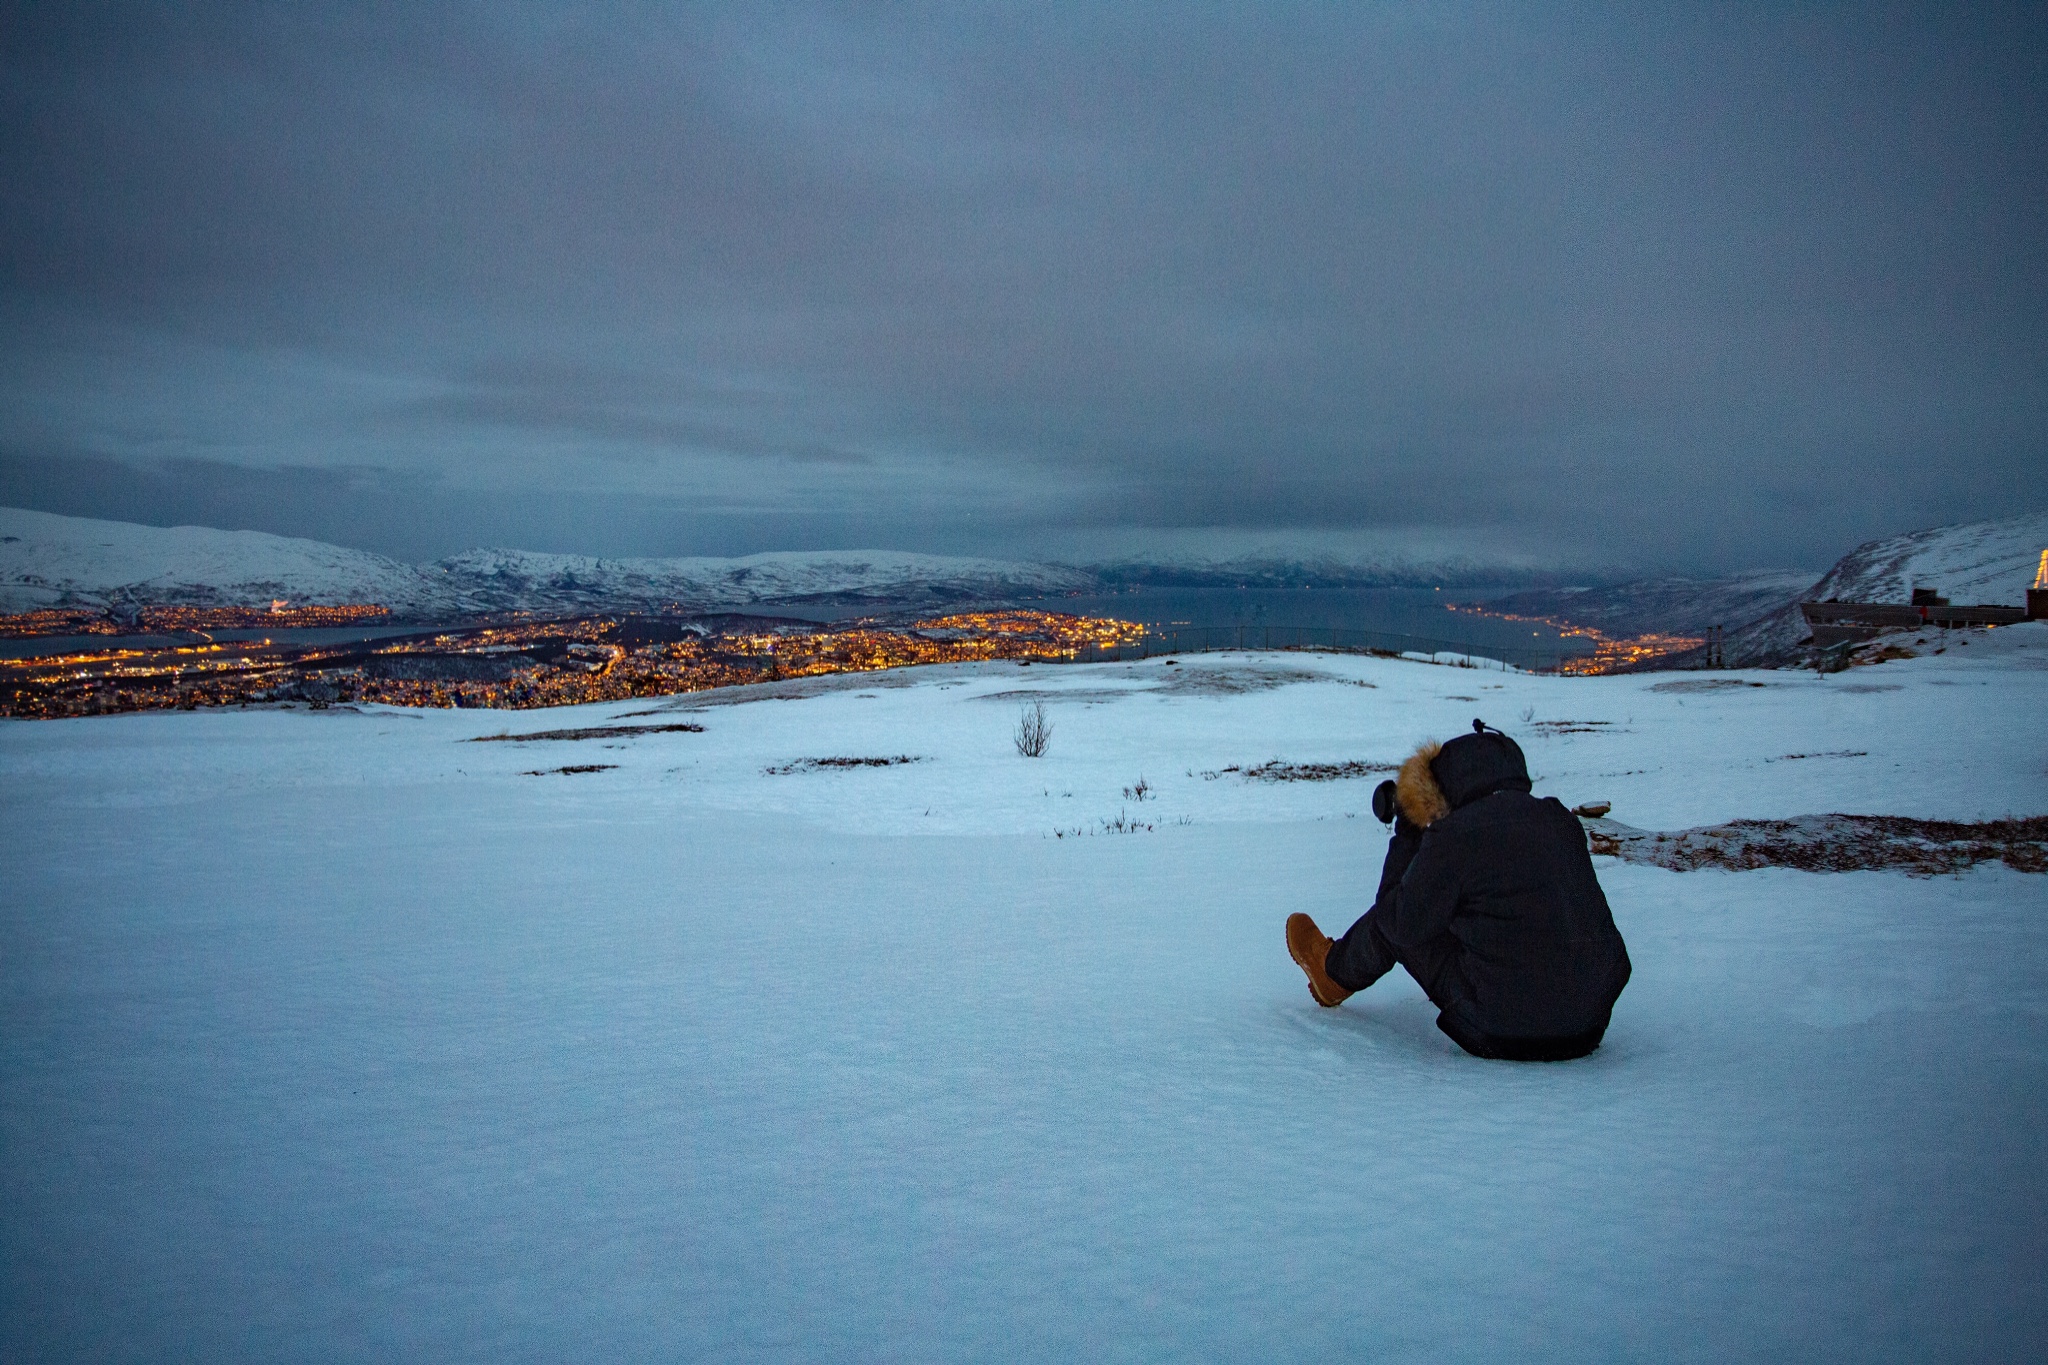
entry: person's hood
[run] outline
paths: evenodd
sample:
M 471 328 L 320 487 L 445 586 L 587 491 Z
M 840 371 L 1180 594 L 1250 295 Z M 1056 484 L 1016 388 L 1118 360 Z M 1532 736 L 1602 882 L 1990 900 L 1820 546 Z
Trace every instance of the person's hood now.
M 1396 779 L 1396 798 L 1401 814 L 1417 826 L 1426 827 L 1449 812 L 1450 807 L 1431 770 L 1431 764 L 1443 747 L 1433 740 L 1422 744 L 1403 764 Z
M 1396 795 L 1402 814 L 1418 826 L 1426 827 L 1447 813 L 1499 790 L 1531 791 L 1525 757 L 1516 742 L 1497 731 L 1475 731 L 1440 745 L 1432 741 L 1421 745 L 1402 767 L 1396 781 Z

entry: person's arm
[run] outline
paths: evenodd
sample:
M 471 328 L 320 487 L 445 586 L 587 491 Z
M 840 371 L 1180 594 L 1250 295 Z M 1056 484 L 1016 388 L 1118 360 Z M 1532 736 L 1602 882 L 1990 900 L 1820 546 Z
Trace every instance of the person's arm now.
M 1390 905 L 1403 877 L 1421 845 L 1423 828 L 1408 820 L 1404 814 L 1395 819 L 1394 832 L 1387 851 L 1373 909 L 1381 911 L 1383 915 L 1391 913 Z
M 1378 890 L 1373 905 L 1330 948 L 1323 966 L 1336 983 L 1350 991 L 1365 989 L 1397 964 L 1394 950 L 1383 934 L 1394 903 L 1398 898 L 1402 878 L 1422 841 L 1422 828 L 1397 815 L 1394 834 L 1387 851 Z
M 1460 896 L 1454 857 L 1446 838 L 1427 838 L 1421 829 L 1404 821 L 1398 823 L 1395 839 L 1390 846 L 1374 917 L 1381 933 L 1396 947 L 1419 946 L 1447 933 Z M 1404 839 L 1401 823 L 1412 832 Z

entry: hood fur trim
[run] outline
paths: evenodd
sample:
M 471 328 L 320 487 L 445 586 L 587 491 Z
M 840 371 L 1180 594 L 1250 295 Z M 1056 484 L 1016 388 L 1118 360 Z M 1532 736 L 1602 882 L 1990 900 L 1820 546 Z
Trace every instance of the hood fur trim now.
M 1403 764 L 1396 780 L 1397 803 L 1402 814 L 1411 822 L 1425 828 L 1449 812 L 1450 807 L 1431 770 L 1431 764 L 1443 747 L 1433 740 L 1422 744 Z

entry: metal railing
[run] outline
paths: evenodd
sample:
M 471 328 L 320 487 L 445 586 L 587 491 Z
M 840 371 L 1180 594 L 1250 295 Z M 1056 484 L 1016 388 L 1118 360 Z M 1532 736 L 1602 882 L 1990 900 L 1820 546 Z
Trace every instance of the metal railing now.
M 1386 632 L 1327 627 L 1238 624 L 1223 626 L 1150 627 L 1142 639 L 1128 645 L 1084 647 L 1071 662 L 1098 662 L 1142 659 L 1177 654 L 1232 650 L 1332 652 L 1424 657 L 1434 662 L 1473 667 L 1511 667 L 1532 672 L 1558 672 L 1567 660 L 1582 657 L 1584 652 L 1488 644 Z

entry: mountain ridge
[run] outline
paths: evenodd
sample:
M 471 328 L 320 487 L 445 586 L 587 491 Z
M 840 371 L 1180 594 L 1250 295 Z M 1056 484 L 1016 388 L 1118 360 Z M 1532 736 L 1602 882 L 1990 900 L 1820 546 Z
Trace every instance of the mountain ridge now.
M 158 528 L 0 507 L 0 612 L 64 606 L 120 607 L 145 605 L 250 606 L 281 599 L 303 604 L 377 603 L 407 617 L 449 617 L 507 610 L 574 611 L 645 609 L 713 610 L 832 598 L 884 598 L 900 604 L 940 604 L 979 597 L 1042 596 L 1084 590 L 1095 581 L 1082 571 L 1063 566 L 895 551 L 772 552 L 737 558 L 612 558 L 484 548 L 418 566 L 327 543 L 260 532 L 194 527 Z
M 604 557 L 497 548 L 473 549 L 419 566 L 311 539 L 200 527 L 163 528 L 0 507 L 0 613 L 63 606 L 110 608 L 147 605 L 250 606 L 281 599 L 303 604 L 380 603 L 403 617 L 436 618 L 504 611 L 719 610 L 784 604 L 886 601 L 895 607 L 1057 596 L 1143 584 L 1186 586 L 1411 586 L 1451 582 L 1528 585 L 1549 576 L 1526 567 L 1484 564 L 1465 555 L 1436 561 L 1385 554 L 1358 560 L 1292 560 L 1257 554 L 1224 559 L 1185 555 L 1084 566 L 882 550 L 776 551 L 741 557 Z
M 299 604 L 378 603 L 403 619 L 435 620 L 517 610 L 570 614 L 636 610 L 700 612 L 817 604 L 922 608 L 1083 593 L 1132 585 L 1383 586 L 1436 582 L 1484 568 L 1466 561 L 1429 565 L 1382 557 L 1369 562 L 1291 561 L 1265 555 L 1222 561 L 1187 555 L 1082 566 L 886 551 L 780 551 L 735 558 L 605 557 L 480 548 L 418 566 L 310 539 L 199 527 L 161 528 L 0 507 L 0 613 L 73 606 L 116 610 L 147 605 L 258 606 L 280 599 Z M 1560 619 L 1615 635 L 1703 633 L 1710 624 L 1727 627 L 1723 656 L 1730 667 L 1765 667 L 1794 661 L 1807 634 L 1797 603 L 1817 599 L 1906 602 L 1913 587 L 1932 587 L 1957 602 L 2021 603 L 2048 535 L 2048 511 L 1980 522 L 1954 524 L 1866 541 L 1815 579 L 1794 571 L 1758 571 L 1715 578 L 1659 577 L 1593 587 L 1534 586 L 1485 602 L 1486 610 Z M 1541 579 L 1539 570 L 1494 567 L 1494 582 Z M 1663 657 L 1659 668 L 1697 666 L 1695 651 Z

